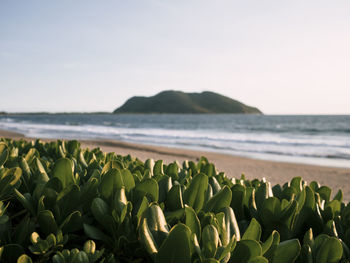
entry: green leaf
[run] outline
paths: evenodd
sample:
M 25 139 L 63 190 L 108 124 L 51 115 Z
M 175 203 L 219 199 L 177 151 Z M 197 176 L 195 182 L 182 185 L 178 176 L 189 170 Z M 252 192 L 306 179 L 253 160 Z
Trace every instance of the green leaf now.
M 229 187 L 227 186 L 225 186 L 216 194 L 204 205 L 203 210 L 207 212 L 212 212 L 216 213 L 220 212 L 221 209 L 225 207 L 229 207 L 231 202 L 232 194 L 232 193 Z
M 274 230 L 266 241 L 261 244 L 262 248 L 262 254 L 264 255 L 271 247 L 273 245 L 276 233 L 278 234 L 278 232 Z
M 141 200 L 145 195 L 149 200 L 151 202 L 157 202 L 158 200 L 159 192 L 158 183 L 153 179 L 145 178 L 141 183 L 137 184 L 134 190 L 134 195 L 136 196 L 137 200 Z
M 5 163 L 9 155 L 9 152 L 6 144 L 2 142 L 0 142 L 0 167 L 2 167 Z
M 97 221 L 102 225 L 105 225 L 105 215 L 106 215 L 110 214 L 110 210 L 108 205 L 105 201 L 100 198 L 95 198 L 92 203 L 91 205 L 91 209 L 92 213 Z
M 267 198 L 272 197 L 272 191 L 271 186 L 269 182 L 263 182 L 258 188 L 255 193 L 255 198 L 256 204 L 258 209 L 260 209 L 264 202 Z
M 215 255 L 218 247 L 219 239 L 219 235 L 217 229 L 212 225 L 206 225 L 203 230 L 202 233 L 202 251 L 203 255 L 207 258 L 214 258 Z
M 88 255 L 83 251 L 79 251 L 78 253 L 73 256 L 71 261 L 73 262 L 82 263 L 89 263 L 90 261 Z
M 29 166 L 30 166 L 36 157 L 39 157 L 39 153 L 37 149 L 33 148 L 31 148 L 27 153 L 25 157 L 25 159 Z
M 253 240 L 240 240 L 233 251 L 229 262 L 234 263 L 245 263 L 249 261 L 250 260 L 262 255 L 262 250 L 260 245 L 257 241 Z
M 324 241 L 319 249 L 318 249 L 316 257 L 316 262 L 319 263 L 334 263 L 339 262 L 342 257 L 343 252 L 343 248 L 341 243 L 337 238 L 333 237 L 329 237 L 325 242 Z
M 114 169 L 118 170 L 123 169 L 125 168 L 121 162 L 119 161 L 114 160 L 112 161 L 108 161 L 104 166 L 101 172 L 101 174 L 103 174 L 113 169 Z
M 32 261 L 30 257 L 25 254 L 23 254 L 17 259 L 17 263 L 32 263 Z
M 26 209 L 34 216 L 35 215 L 35 211 L 30 201 L 26 199 L 26 197 L 21 194 L 17 189 L 14 189 L 14 192 L 17 199 L 23 206 Z
M 40 227 L 41 231 L 46 235 L 48 235 L 51 233 L 56 234 L 58 228 L 54 217 L 51 211 L 49 210 L 44 210 L 38 213 L 38 220 Z
M 60 228 L 64 233 L 68 233 L 76 231 L 82 228 L 83 225 L 82 220 L 82 216 L 80 211 L 74 211 L 66 217 L 66 218 L 62 223 L 60 226 Z
M 178 168 L 179 170 L 177 163 L 175 162 L 171 163 L 167 166 L 167 168 L 165 174 L 166 174 L 172 178 L 174 180 L 178 180 Z
M 140 241 L 142 242 L 146 249 L 146 250 L 149 254 L 154 256 L 157 252 L 158 254 L 158 246 L 159 246 L 156 242 L 151 231 L 150 230 L 148 226 L 146 218 L 144 218 L 141 222 L 141 224 L 139 230 Z
M 93 239 L 104 241 L 107 244 L 112 244 L 112 240 L 105 234 L 102 231 L 95 227 L 87 224 L 83 224 L 84 231 L 87 236 Z
M 145 162 L 145 168 L 149 170 L 151 172 L 151 176 L 153 176 L 153 170 L 155 163 L 153 159 L 147 159 Z
M 153 169 L 153 173 L 155 176 L 160 175 L 164 175 L 163 168 L 163 160 L 159 160 L 155 162 Z
M 70 160 L 66 158 L 62 158 L 57 161 L 56 161 L 54 166 L 52 172 L 53 177 L 57 177 L 61 182 L 64 189 L 68 185 L 76 183 L 73 175 L 72 163 L 71 160 Z
M 272 260 L 274 253 L 278 246 L 280 242 L 280 236 L 278 232 L 277 231 L 273 231 L 271 235 L 268 240 L 264 241 L 266 242 L 262 244 L 262 248 L 264 257 L 265 257 L 270 261 Z M 272 242 L 270 246 L 268 247 L 268 243 L 271 236 L 272 240 Z M 268 248 L 266 251 L 267 246 Z
M 273 260 L 272 258 L 272 263 L 278 263 L 282 262 L 289 263 L 293 263 L 298 258 L 301 248 L 300 244 L 298 240 L 299 239 L 292 239 L 280 243 L 277 247 L 274 253 Z
M 112 168 L 114 169 L 107 170 L 102 176 L 99 187 L 99 190 L 102 196 L 106 199 L 107 199 L 111 198 L 115 190 L 124 186 L 124 185 L 120 171 L 118 169 Z
M 313 259 L 312 251 L 310 246 L 306 244 L 303 244 L 301 248 L 301 250 L 299 258 L 300 263 L 312 263 L 314 262 Z
M 326 186 L 321 186 L 323 187 L 320 187 L 317 191 L 320 195 L 321 198 L 327 202 L 330 200 L 331 193 L 331 189 L 330 188 Z
M 143 214 L 143 219 L 141 220 L 146 219 L 145 223 L 146 223 L 150 232 L 151 232 L 158 247 L 161 245 L 168 234 L 169 230 L 163 212 L 159 206 L 155 204 L 153 204 L 148 208 L 147 208 Z M 147 234 L 147 231 L 144 233 Z
M 234 235 L 236 240 L 239 241 L 241 238 L 240 231 L 233 209 L 230 207 L 226 207 L 221 210 L 224 212 L 225 216 L 226 230 L 227 231 L 229 232 L 228 235 L 230 238 Z
M 334 196 L 333 200 L 337 200 L 341 202 L 343 201 L 343 193 L 341 189 L 340 188 L 335 196 Z
M 168 236 L 160 248 L 158 253 L 155 258 L 155 263 L 161 263 L 165 262 L 174 263 L 182 262 L 181 263 L 191 263 L 190 239 L 191 230 L 185 225 L 180 223 L 173 227 L 170 231 Z
M 261 236 L 262 230 L 260 225 L 256 219 L 254 218 L 253 217 L 248 227 L 242 237 L 242 240 L 246 239 L 259 241 Z
M 134 178 L 131 173 L 128 169 L 123 169 L 121 171 L 120 170 L 123 181 L 123 184 L 125 187 L 126 192 L 130 192 L 135 186 L 135 183 Z
M 261 208 L 258 211 L 259 216 L 262 222 L 263 226 L 268 227 L 266 226 L 274 225 L 274 221 L 275 223 L 279 218 L 281 211 L 281 204 L 279 199 L 275 197 L 271 197 L 267 199 L 266 199 L 263 204 Z
M 262 256 L 258 256 L 258 257 L 253 258 L 248 261 L 248 263 L 267 263 L 269 262 L 266 258 Z
M 192 233 L 196 234 L 197 238 L 200 239 L 201 239 L 201 225 L 196 213 L 193 208 L 190 207 L 186 205 L 185 208 L 185 223 L 190 229 Z
M 238 221 L 244 219 L 244 211 L 243 207 L 244 207 L 243 201 L 246 194 L 246 187 L 239 184 L 236 184 L 231 187 L 232 197 L 231 203 L 230 205 L 233 209 Z
M 202 174 L 196 174 L 198 175 L 194 176 L 190 184 L 184 193 L 184 203 L 191 207 L 197 212 L 199 212 L 202 208 L 204 203 L 205 193 L 207 189 L 208 185 L 208 178 L 206 175 Z
M 83 248 L 86 253 L 90 254 L 94 254 L 96 249 L 96 245 L 94 241 L 90 240 L 89 240 L 85 242 Z
M 213 191 L 213 195 L 214 195 L 220 191 L 221 190 L 221 186 L 220 185 L 216 179 L 215 177 L 210 177 L 208 174 L 209 179 L 209 183 L 211 186 Z
M 183 208 L 184 206 L 183 204 L 181 186 L 179 185 L 173 185 L 173 186 L 170 190 L 167 195 L 166 201 L 166 205 L 169 210 L 172 211 Z

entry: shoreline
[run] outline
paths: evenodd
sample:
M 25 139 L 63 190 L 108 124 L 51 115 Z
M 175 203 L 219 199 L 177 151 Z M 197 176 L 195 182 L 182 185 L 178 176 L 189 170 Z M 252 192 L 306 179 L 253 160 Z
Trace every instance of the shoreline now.
M 264 177 L 273 185 L 280 184 L 290 181 L 293 177 L 300 176 L 307 182 L 316 181 L 323 185 L 329 186 L 332 190 L 332 198 L 340 188 L 343 192 L 344 200 L 350 200 L 350 184 L 350 168 L 345 168 L 321 166 L 306 164 L 274 161 L 270 161 L 230 155 L 222 153 L 210 152 L 167 147 L 163 146 L 155 146 L 131 143 L 113 140 L 90 140 L 79 140 L 82 148 L 94 148 L 99 147 L 106 152 L 115 152 L 122 155 L 130 154 L 131 156 L 136 157 L 143 161 L 150 157 L 155 160 L 162 159 L 165 163 L 169 163 L 178 160 L 180 163 L 185 160 L 197 161 L 201 156 L 207 157 L 210 162 L 214 163 L 218 171 L 224 171 L 228 177 L 240 178 L 241 174 L 245 174 L 247 179 L 252 179 L 256 178 L 261 179 Z M 31 140 L 37 138 L 30 138 L 26 137 L 22 134 L 10 131 L 0 130 L 0 137 Z M 43 139 L 43 141 L 51 141 L 54 139 Z

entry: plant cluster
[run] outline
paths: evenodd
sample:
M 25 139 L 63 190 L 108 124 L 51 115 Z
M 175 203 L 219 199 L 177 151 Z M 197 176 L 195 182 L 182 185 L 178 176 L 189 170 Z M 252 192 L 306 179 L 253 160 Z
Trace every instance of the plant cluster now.
M 0 139 L 0 262 L 50 262 L 59 263 L 80 262 L 84 263 L 95 262 L 153 262 L 210 263 L 239 262 L 259 263 L 272 262 L 277 263 L 308 262 L 348 262 L 350 258 L 350 205 L 343 204 L 341 190 L 331 199 L 331 189 L 316 182 L 307 183 L 298 176 L 283 185 L 272 186 L 263 179 L 248 180 L 243 177 L 236 179 L 226 177 L 224 173 L 218 172 L 213 164 L 203 157 L 197 163 L 185 161 L 181 166 L 177 161 L 167 165 L 161 160 L 154 162 L 151 158 L 143 162 L 130 156 L 121 156 L 114 153 L 105 153 L 98 149 L 81 149 L 79 141 L 61 141 L 49 142 Z

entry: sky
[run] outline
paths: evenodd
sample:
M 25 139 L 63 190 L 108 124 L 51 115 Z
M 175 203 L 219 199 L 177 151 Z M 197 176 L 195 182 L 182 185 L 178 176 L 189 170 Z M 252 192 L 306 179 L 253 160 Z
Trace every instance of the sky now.
M 214 91 L 260 109 L 266 114 L 350 114 L 350 0 L 310 0 L 306 1 L 254 0 L 241 1 L 229 0 L 146 0 L 142 1 L 94 0 L 60 0 L 54 1 L 0 0 L 0 111 L 17 112 L 47 111 L 51 112 L 74 111 L 112 111 L 132 96 L 151 96 L 163 90 L 173 89 L 188 92 Z

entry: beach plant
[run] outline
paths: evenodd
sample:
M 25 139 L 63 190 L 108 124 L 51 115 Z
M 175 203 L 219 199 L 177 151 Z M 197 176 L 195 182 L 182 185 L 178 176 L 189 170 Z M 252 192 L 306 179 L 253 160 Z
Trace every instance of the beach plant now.
M 166 164 L 161 160 L 148 159 L 144 162 L 136 158 L 103 152 L 99 149 L 83 149 L 78 141 L 54 141 L 48 142 L 4 139 L 0 140 L 0 262 L 79 262 L 154 262 L 213 263 L 240 262 L 259 263 L 272 262 L 277 263 L 346 262 L 350 262 L 350 203 L 344 203 L 341 189 L 333 196 L 330 188 L 315 182 L 307 183 L 298 176 L 282 185 L 272 185 L 263 178 L 250 180 L 242 176 L 238 178 L 229 178 L 204 157 L 195 162 L 186 160 L 181 164 L 176 161 Z

